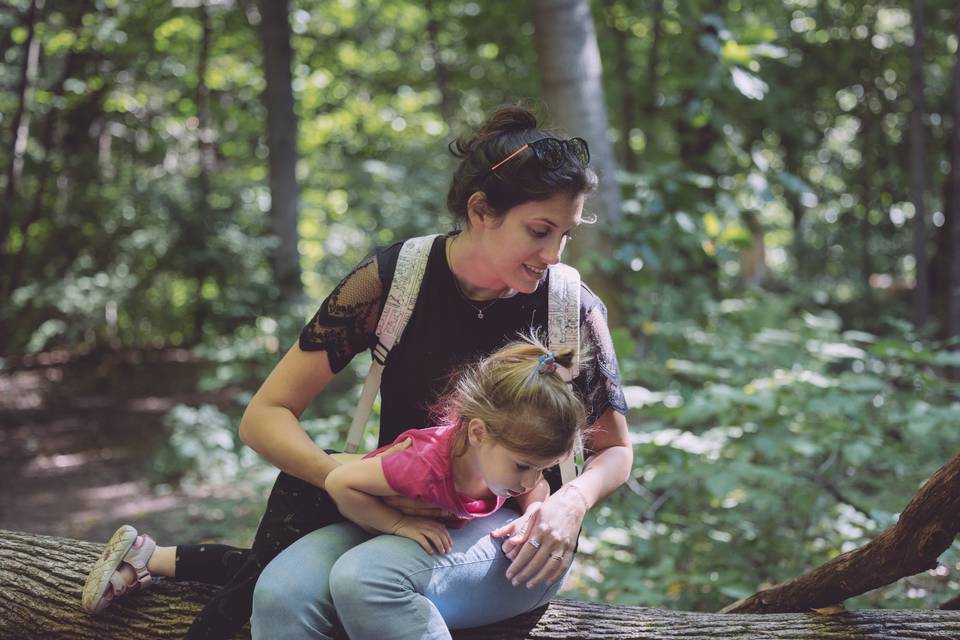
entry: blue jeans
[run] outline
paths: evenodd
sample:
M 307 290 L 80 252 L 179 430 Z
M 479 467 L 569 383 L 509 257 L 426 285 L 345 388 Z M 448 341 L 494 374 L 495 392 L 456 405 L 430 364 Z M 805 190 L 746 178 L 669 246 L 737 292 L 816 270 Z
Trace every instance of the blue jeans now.
M 518 516 L 510 510 L 501 510 L 491 516 L 471 521 L 461 529 L 450 529 L 454 547 L 450 553 L 429 555 L 415 542 L 403 537 L 369 534 L 350 522 L 332 525 L 306 535 L 274 559 L 263 572 L 256 586 L 251 624 L 253 640 L 277 639 L 317 640 L 331 638 L 333 623 L 338 617 L 351 639 L 450 639 L 449 629 L 467 628 L 493 623 L 537 608 L 554 596 L 561 584 L 513 587 L 504 575 L 510 562 L 500 549 L 502 543 L 488 534 Z

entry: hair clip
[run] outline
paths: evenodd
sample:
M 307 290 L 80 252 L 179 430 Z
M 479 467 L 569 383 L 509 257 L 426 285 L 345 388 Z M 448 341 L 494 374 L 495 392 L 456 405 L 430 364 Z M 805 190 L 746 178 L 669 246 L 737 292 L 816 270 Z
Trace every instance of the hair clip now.
M 541 374 L 545 374 L 554 373 L 557 369 L 556 352 L 551 352 L 540 356 L 539 361 L 538 372 Z

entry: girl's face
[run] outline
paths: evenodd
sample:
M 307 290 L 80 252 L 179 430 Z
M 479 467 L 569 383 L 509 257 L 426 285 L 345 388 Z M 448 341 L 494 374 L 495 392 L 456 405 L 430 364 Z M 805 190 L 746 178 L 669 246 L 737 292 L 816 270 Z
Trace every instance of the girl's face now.
M 484 482 L 492 493 L 500 497 L 508 498 L 524 494 L 534 488 L 541 479 L 543 471 L 559 463 L 562 458 L 541 458 L 520 453 L 496 442 L 484 428 L 479 433 L 471 429 L 471 447 L 475 447 L 476 455 L 476 467 Z
M 572 197 L 565 194 L 557 194 L 549 199 L 524 203 L 510 210 L 503 217 L 483 216 L 475 227 L 479 227 L 481 248 L 488 261 L 487 267 L 492 281 L 489 288 L 507 288 L 524 293 L 533 293 L 545 276 L 546 268 L 559 262 L 566 243 L 574 229 L 581 222 L 584 199 L 583 195 Z

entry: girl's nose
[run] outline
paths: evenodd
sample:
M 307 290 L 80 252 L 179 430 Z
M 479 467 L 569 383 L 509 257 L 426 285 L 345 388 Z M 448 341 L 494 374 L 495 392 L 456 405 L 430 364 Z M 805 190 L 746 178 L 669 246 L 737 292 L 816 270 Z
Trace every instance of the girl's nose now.
M 536 471 L 532 473 L 525 473 L 521 481 L 521 485 L 524 489 L 528 491 L 534 487 L 538 483 L 540 476 L 540 471 Z

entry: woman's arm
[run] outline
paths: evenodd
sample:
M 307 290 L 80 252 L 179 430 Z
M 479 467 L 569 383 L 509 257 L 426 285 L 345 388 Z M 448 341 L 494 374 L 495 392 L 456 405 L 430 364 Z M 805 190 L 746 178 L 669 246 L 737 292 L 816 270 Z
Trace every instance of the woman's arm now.
M 433 520 L 407 516 L 384 503 L 380 497 L 398 495 L 387 482 L 379 457 L 342 464 L 327 475 L 325 488 L 335 502 L 342 515 L 364 528 L 372 529 L 385 533 L 403 536 L 416 540 L 429 554 L 435 549 L 442 554 L 448 552 L 452 546 L 452 541 L 445 527 Z
M 243 442 L 255 450 L 281 470 L 321 488 L 325 488 L 325 480 L 328 473 L 348 459 L 350 454 L 336 454 L 336 459 L 317 446 L 300 425 L 299 418 L 310 403 L 334 377 L 326 351 L 303 351 L 296 343 L 285 355 L 272 371 L 251 400 L 241 420 L 239 432 Z M 441 517 L 447 513 L 438 507 L 407 498 L 387 498 L 402 512 L 411 515 Z M 410 445 L 409 439 L 380 454 L 387 455 Z
M 299 424 L 299 418 L 310 403 L 334 377 L 326 351 L 302 351 L 296 343 L 277 364 L 251 400 L 241 420 L 239 432 L 242 441 L 283 471 L 323 489 L 326 475 L 339 464 L 314 443 Z

